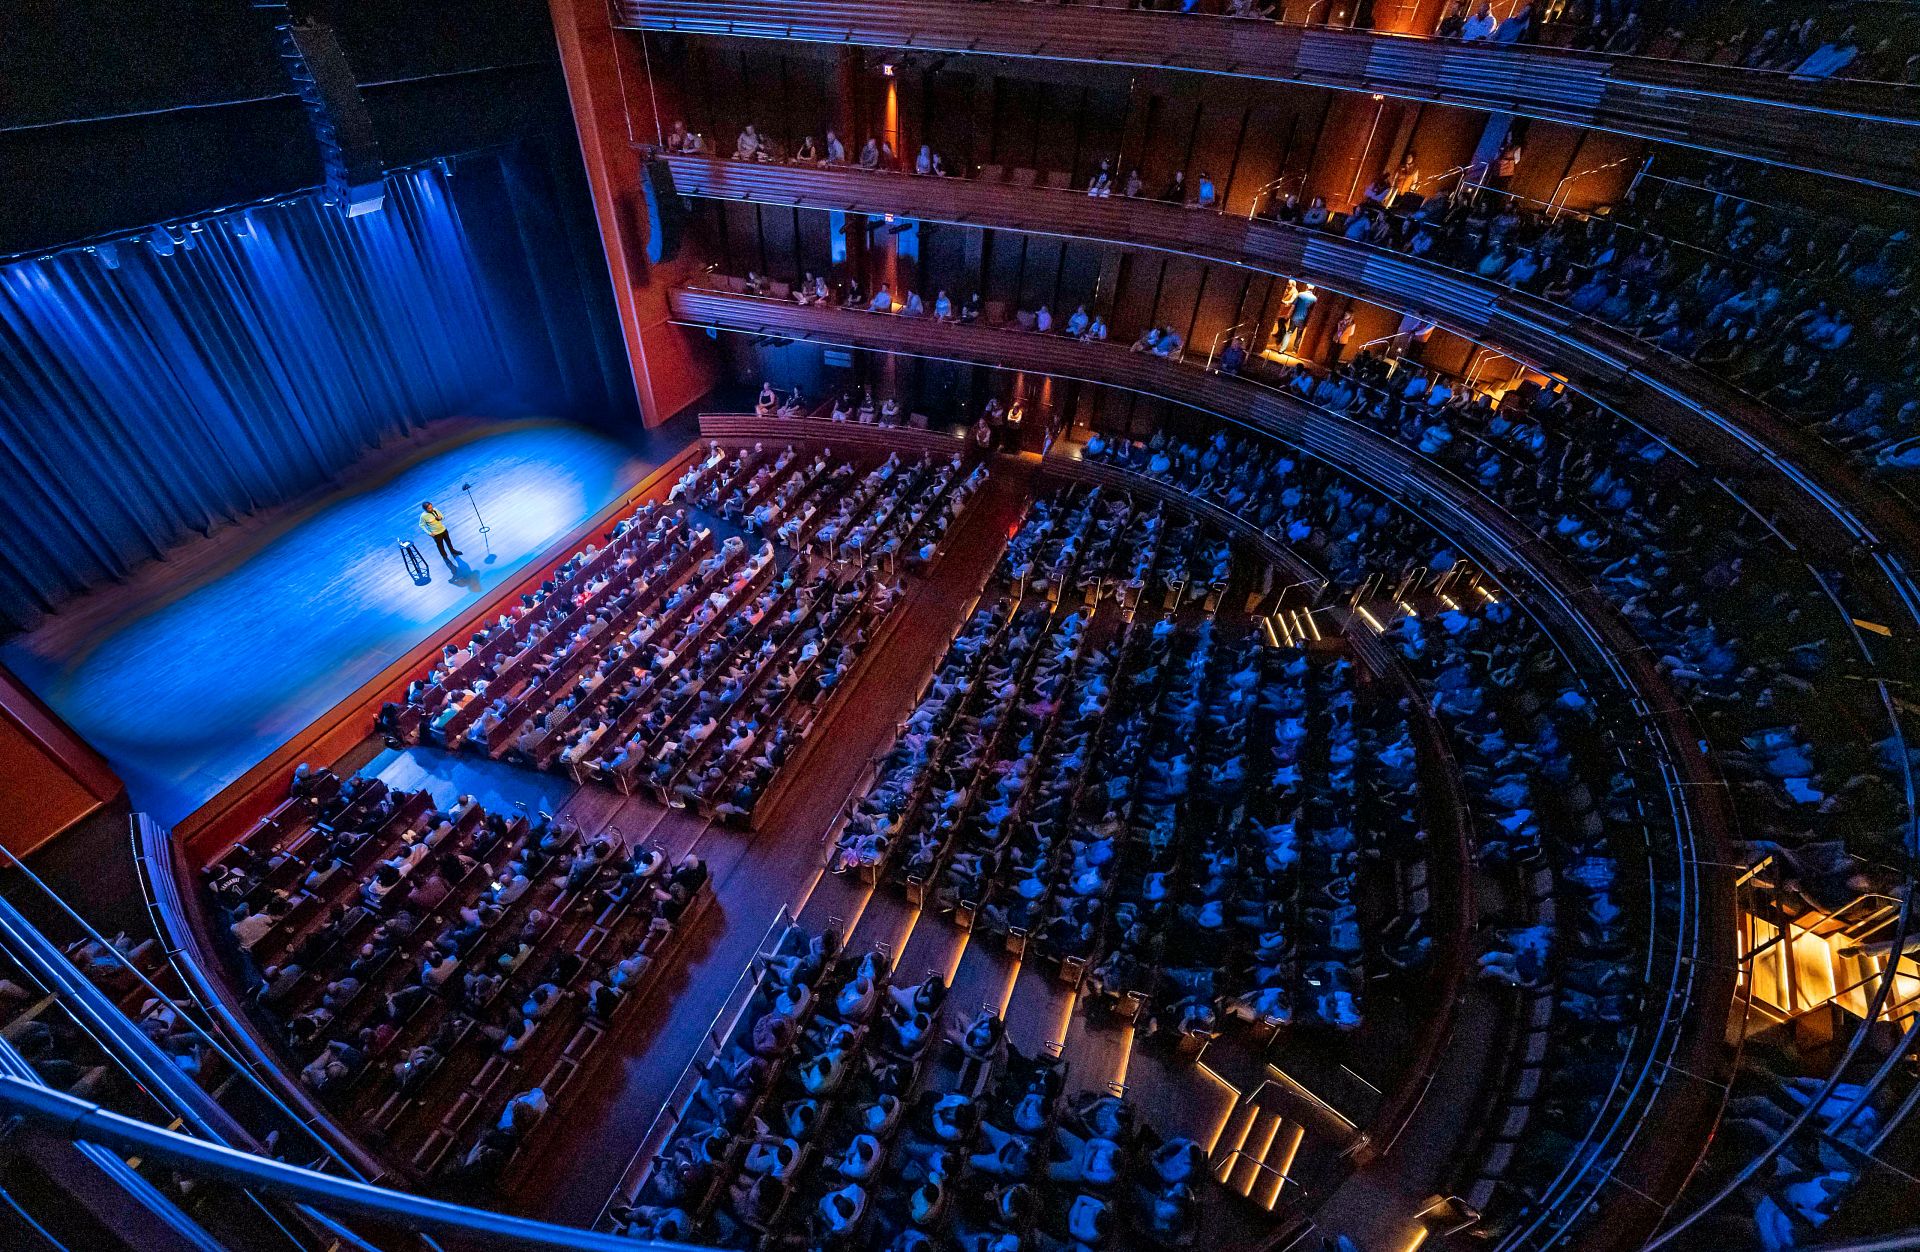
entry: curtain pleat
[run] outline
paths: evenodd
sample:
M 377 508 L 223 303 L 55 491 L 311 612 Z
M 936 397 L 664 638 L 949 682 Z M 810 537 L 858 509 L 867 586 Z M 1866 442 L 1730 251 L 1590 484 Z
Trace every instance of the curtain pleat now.
M 121 577 L 187 538 L 321 484 L 375 444 L 444 415 L 511 411 L 619 418 L 626 407 L 615 380 L 566 368 L 581 340 L 603 332 L 592 291 L 565 250 L 542 238 L 564 209 L 519 185 L 506 192 L 507 155 L 489 155 L 459 165 L 393 175 L 382 210 L 351 219 L 311 198 L 211 218 L 166 256 L 141 241 L 67 252 L 0 268 L 0 628 L 23 627 L 88 585 Z M 540 269 L 564 260 L 563 295 Z

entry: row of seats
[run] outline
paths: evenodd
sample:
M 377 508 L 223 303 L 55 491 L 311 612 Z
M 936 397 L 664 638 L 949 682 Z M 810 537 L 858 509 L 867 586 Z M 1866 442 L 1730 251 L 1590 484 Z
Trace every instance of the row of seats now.
M 1886 722 L 1870 693 L 1833 679 L 1854 670 L 1859 650 L 1847 621 L 1827 609 L 1846 576 L 1796 560 L 1765 521 L 1730 496 L 1698 491 L 1689 465 L 1658 441 L 1621 422 L 1574 418 L 1564 395 L 1528 388 L 1499 404 L 1468 394 L 1436 395 L 1442 384 L 1423 371 L 1366 356 L 1322 377 L 1300 373 L 1292 385 L 1309 399 L 1355 414 L 1494 497 L 1608 593 L 1710 730 L 1718 761 L 1741 782 L 1734 794 L 1755 847 L 1815 853 L 1849 835 L 1857 858 L 1890 856 L 1903 820 L 1901 762 L 1872 727 Z M 1409 529 L 1405 515 L 1330 478 L 1276 443 L 1222 434 L 1201 446 L 1165 440 L 1135 446 L 1096 437 L 1088 453 L 1176 483 L 1240 513 L 1319 562 L 1341 585 L 1357 586 L 1368 569 L 1448 568 L 1456 554 Z M 1327 536 L 1341 533 L 1358 561 L 1330 547 Z M 1828 900 L 1843 885 L 1810 887 Z
M 1394 872 L 1424 883 L 1424 832 L 1412 784 L 1418 762 L 1403 716 L 1362 697 L 1357 668 L 1337 644 L 1270 649 L 1253 640 L 1228 645 L 1205 632 L 1176 644 L 1173 688 L 1157 713 L 1158 749 L 1134 803 L 1133 861 L 1123 876 L 1112 948 L 1090 972 L 1092 986 L 1101 997 L 1146 996 L 1157 1025 L 1186 1037 L 1213 1035 L 1227 1018 L 1270 1028 L 1298 1021 L 1350 1032 L 1362 1025 L 1369 951 L 1400 972 L 1420 967 L 1431 947 L 1421 905 L 1396 914 L 1365 916 L 1365 876 L 1384 889 Z
M 1508 1019 L 1522 1024 L 1512 1072 L 1499 1078 L 1486 1122 L 1493 1129 L 1461 1191 L 1483 1209 L 1502 1187 L 1516 1195 L 1559 1168 L 1553 1157 L 1520 1154 L 1536 1108 L 1557 1114 L 1550 1134 L 1572 1136 L 1609 1088 L 1599 1077 L 1620 1061 L 1637 1002 L 1632 954 L 1644 935 L 1617 895 L 1618 846 L 1631 847 L 1641 817 L 1631 778 L 1617 771 L 1604 740 L 1588 748 L 1583 741 L 1597 735 L 1590 697 L 1562 671 L 1547 641 L 1505 605 L 1493 604 L 1476 617 L 1440 605 L 1437 625 L 1393 608 L 1390 635 L 1448 726 L 1473 800 L 1476 857 L 1491 872 L 1511 880 L 1509 924 L 1498 929 L 1480 964 L 1486 977 L 1518 987 L 1525 1000 Z M 1248 485 L 1255 498 L 1304 497 L 1299 483 L 1263 484 L 1258 477 L 1285 455 L 1270 449 L 1237 448 L 1223 439 L 1211 448 L 1099 449 L 1100 456 L 1139 462 L 1139 470 L 1186 482 L 1203 496 Z M 1404 762 L 1403 727 L 1371 757 L 1374 764 Z M 1323 950 L 1336 954 L 1353 939 L 1328 915 Z M 1405 919 L 1398 917 L 1380 946 L 1418 953 L 1401 948 Z M 1396 550 L 1398 538 L 1391 527 L 1372 539 L 1382 556 Z M 1397 573 L 1429 549 L 1413 546 L 1387 567 Z M 1392 775 L 1388 795 L 1403 794 L 1411 779 L 1403 771 Z M 1555 784 L 1550 796 L 1533 790 L 1534 774 Z M 1561 1068 L 1549 1068 L 1549 1044 L 1559 1047 Z M 1333 975 L 1331 1010 L 1339 1015 L 1338 975 Z M 1568 904 L 1569 917 L 1556 917 L 1555 897 Z
M 1515 988 L 1508 1070 L 1490 1083 L 1486 1115 L 1487 1139 L 1463 1171 L 1461 1194 L 1484 1210 L 1497 1196 L 1524 1199 L 1532 1188 L 1558 1170 L 1559 1160 L 1536 1145 L 1580 1132 L 1609 1089 L 1603 1078 L 1626 1057 L 1628 1033 L 1638 1016 L 1636 953 L 1645 941 L 1644 919 L 1616 883 L 1623 875 L 1620 856 L 1642 841 L 1646 816 L 1631 774 L 1591 696 L 1564 668 L 1546 637 L 1507 604 L 1469 597 L 1474 614 L 1424 591 L 1410 592 L 1388 614 L 1386 638 L 1426 691 L 1446 728 L 1471 799 L 1474 854 L 1484 873 L 1504 882 L 1503 906 L 1481 959 L 1480 970 L 1489 981 Z M 1171 480 L 1208 499 L 1241 491 L 1286 509 L 1302 508 L 1312 480 L 1298 481 L 1284 452 L 1265 445 L 1219 437 L 1207 448 L 1159 442 L 1151 449 L 1102 441 L 1095 454 Z M 1425 838 L 1405 801 L 1412 792 L 1405 719 L 1390 714 L 1374 735 L 1367 763 L 1380 772 L 1380 813 L 1398 815 L 1400 836 L 1386 842 L 1416 848 Z M 1364 926 L 1362 950 L 1417 964 L 1427 936 L 1403 908 L 1381 933 Z M 1316 901 L 1322 959 L 1357 945 L 1343 923 L 1352 916 L 1327 912 L 1351 881 L 1338 873 L 1317 875 L 1335 895 Z M 1391 524 L 1367 540 L 1375 559 L 1388 561 L 1389 586 L 1433 543 L 1430 535 L 1418 546 L 1401 546 L 1410 536 Z M 1321 968 L 1338 1019 L 1342 974 Z M 1420 872 L 1394 854 L 1397 878 Z M 1533 1121 L 1538 1110 L 1551 1110 L 1551 1129 Z M 1407 596 L 1431 617 L 1407 612 Z M 1338 869 L 1340 850 L 1322 863 Z
M 207 889 L 233 918 L 230 928 L 251 1001 L 280 1034 L 306 1085 L 351 1126 L 416 1175 L 492 1182 L 511 1162 L 541 1111 L 557 1104 L 604 1034 L 642 1002 L 654 972 L 709 896 L 705 867 L 694 857 L 672 865 L 657 847 L 628 848 L 615 834 L 587 838 L 572 822 L 490 814 L 467 797 L 441 811 L 424 792 L 399 793 L 364 775 L 347 779 L 301 767 L 289 800 L 207 871 Z
M 1830 77 L 1859 78 L 1882 82 L 1915 82 L 1916 60 L 1909 40 L 1888 33 L 1870 41 L 1861 35 L 1843 4 L 1837 14 L 1809 14 L 1771 25 L 1751 25 L 1743 10 L 1729 26 L 1723 6 L 1676 5 L 1627 0 L 1584 1 L 1560 7 L 1522 3 L 1498 15 L 1493 5 L 1453 0 L 1437 15 L 1433 37 L 1499 45 L 1566 47 L 1706 65 L 1789 72 L 1801 84 Z M 1265 18 L 1307 25 L 1337 23 L 1323 6 L 1291 0 L 1127 0 L 1124 6 L 1245 19 Z M 1371 18 L 1359 18 L 1362 29 Z
M 1229 572 L 1216 564 L 1217 550 L 1190 520 L 1169 522 L 1166 509 L 1140 508 L 1096 490 L 1068 489 L 1039 499 L 1009 542 L 994 579 L 1012 594 L 981 606 L 959 632 L 837 838 L 835 868 L 875 877 L 885 872 L 920 896 L 930 883 L 970 912 L 984 902 L 982 866 L 1000 856 L 1000 836 L 1014 829 L 1014 810 L 1039 783 L 1026 758 L 1062 712 L 1057 690 L 1070 657 L 1077 660 L 1088 638 L 1083 609 L 1109 599 L 1127 606 L 1155 600 L 1169 606 L 1212 593 L 1213 583 L 1189 579 L 1200 560 L 1208 579 Z M 957 845 L 969 849 L 956 877 L 948 861 Z M 1060 606 L 1074 606 L 1053 621 Z
M 730 452 L 715 442 L 672 484 L 665 506 L 647 502 L 617 526 L 605 550 L 590 549 L 462 648 L 448 647 L 443 664 L 382 715 L 394 738 L 482 752 L 530 767 L 563 771 L 732 819 L 746 821 L 845 679 L 901 592 L 879 569 L 924 567 L 984 477 L 959 460 L 891 455 L 865 468 L 829 452 L 757 446 Z M 715 524 L 742 530 L 710 549 Z
M 1537 1146 L 1581 1134 L 1609 1095 L 1612 1074 L 1626 1053 L 1641 1012 L 1640 957 L 1647 921 L 1626 859 L 1643 840 L 1646 799 L 1594 706 L 1530 622 L 1501 602 L 1474 614 L 1447 612 L 1436 623 L 1410 616 L 1395 619 L 1387 636 L 1427 691 L 1450 734 L 1473 805 L 1475 859 L 1503 887 L 1502 906 L 1478 964 L 1481 977 L 1512 988 L 1511 1044 L 1502 1054 L 1506 1068 L 1486 1102 L 1482 1153 L 1460 1191 L 1478 1209 L 1487 1210 L 1501 1188 L 1525 1197 L 1560 1163 Z
M 1185 1140 L 1161 1141 L 1123 1100 L 1099 1092 L 1067 1093 L 1067 1066 L 1056 1057 L 1023 1058 L 1006 1040 L 1004 1025 L 989 1008 L 949 1034 L 941 1011 L 947 990 L 936 975 L 915 984 L 896 979 L 884 955 L 843 955 L 832 932 L 812 937 L 790 927 L 758 962 L 757 985 L 737 1025 L 673 1115 L 673 1127 L 631 1190 L 609 1213 L 618 1230 L 636 1237 L 681 1238 L 738 1248 L 1012 1251 L 1030 1245 L 1104 1249 L 1183 1246 L 1211 1187 L 1199 1147 Z
M 1841 220 L 1771 220 L 1764 209 L 1737 198 L 1680 191 L 1649 195 L 1607 217 L 1575 218 L 1483 191 L 1429 198 L 1395 197 L 1384 175 L 1345 219 L 1316 206 L 1274 205 L 1274 215 L 1454 266 L 1601 320 L 1705 369 L 1785 412 L 1874 473 L 1902 475 L 1920 464 L 1920 391 L 1914 386 L 1915 346 L 1910 328 L 1886 309 L 1913 289 L 1916 257 L 1903 237 Z
M 1412 789 L 1416 760 L 1404 716 L 1371 711 L 1356 724 L 1352 661 L 1321 659 L 1340 688 L 1314 707 L 1310 737 L 1306 675 L 1323 671 L 1303 653 L 1281 666 L 1252 634 L 1218 646 L 1208 620 L 1183 630 L 1171 614 L 1187 601 L 1177 592 L 1156 611 L 1127 612 L 1122 623 L 1069 595 L 1072 612 L 1032 603 L 983 605 L 961 630 L 838 836 L 834 868 L 886 876 L 974 929 L 1056 963 L 1071 981 L 1092 961 L 1082 992 L 1091 1010 L 1151 1004 L 1150 1020 L 1193 1036 L 1213 1033 L 1220 1011 L 1272 1026 L 1292 1020 L 1296 995 L 1306 1003 L 1305 1017 L 1347 1030 L 1360 1025 L 1356 997 L 1365 976 L 1355 885 L 1362 854 L 1424 886 L 1423 834 Z M 1003 564 L 1029 593 L 1061 586 L 1051 561 L 1079 546 L 1089 510 L 1063 512 L 1045 497 L 1011 541 Z M 1153 569 L 1166 509 L 1101 517 L 1109 543 Z M 1432 947 L 1419 910 L 1382 919 L 1394 968 L 1413 969 Z M 1362 738 L 1378 755 L 1355 764 Z M 1272 742 L 1251 739 L 1256 720 Z
M 1915 390 L 1913 336 L 1893 312 L 1912 290 L 1916 256 L 1904 233 L 1863 222 L 1781 213 L 1736 193 L 1747 186 L 1733 174 L 1709 179 L 1707 186 L 1665 184 L 1600 213 L 1575 214 L 1464 183 L 1445 196 L 1418 193 L 1418 170 L 1410 166 L 1374 177 L 1351 213 L 1334 212 L 1323 200 L 1278 195 L 1263 208 L 1268 216 L 1450 265 L 1625 330 L 1732 383 L 1830 443 L 1869 475 L 1902 479 L 1920 464 L 1920 391 Z M 1059 327 L 1081 335 L 1094 323 L 1105 339 L 1108 325 L 1090 300 Z M 1017 321 L 1030 329 L 1054 320 L 1046 310 L 1022 310 Z M 1202 175 L 1198 205 L 1218 208 L 1212 181 Z M 1094 174 L 1093 192 L 1109 186 L 1114 175 L 1104 169 Z M 1188 200 L 1185 184 L 1175 184 L 1159 197 Z M 1006 322 L 1005 310 L 988 305 L 988 322 Z M 907 312 L 915 312 L 921 296 L 901 293 Z M 1237 363 L 1246 350 L 1229 344 L 1223 356 Z M 1128 178 L 1128 194 L 1144 194 L 1135 174 Z M 854 282 L 848 301 L 866 308 Z
M 1312 398 L 1364 411 L 1401 439 L 1481 485 L 1579 565 L 1613 598 L 1706 726 L 1718 763 L 1731 774 L 1751 857 L 1770 856 L 1783 889 L 1813 909 L 1835 909 L 1871 885 L 1892 888 L 1899 875 L 1876 864 L 1890 853 L 1905 819 L 1898 778 L 1905 765 L 1868 690 L 1842 680 L 1856 651 L 1845 623 L 1821 611 L 1837 585 L 1831 572 L 1765 555 L 1777 542 L 1764 524 L 1729 498 L 1697 491 L 1689 468 L 1648 437 L 1620 424 L 1566 420 L 1553 412 L 1560 399 L 1544 391 L 1529 405 L 1490 407 L 1463 395 L 1432 405 L 1406 389 L 1432 390 L 1432 381 L 1401 371 L 1391 392 L 1366 375 L 1363 368 L 1305 384 Z M 1223 436 L 1204 447 L 1165 442 L 1134 446 L 1102 441 L 1100 455 L 1168 479 L 1217 502 L 1243 503 L 1279 534 L 1313 544 L 1313 527 L 1297 527 L 1279 502 L 1313 499 L 1284 449 Z M 1554 941 L 1537 921 L 1516 915 L 1488 951 L 1488 975 L 1527 986 L 1526 1027 L 1514 1047 L 1525 1060 L 1512 1077 L 1522 1105 L 1495 1114 L 1511 1132 L 1493 1145 L 1491 1175 L 1512 1171 L 1526 1122 L 1519 1111 L 1539 1100 L 1554 993 L 1538 980 L 1554 960 Z M 1614 947 L 1600 948 L 1590 932 L 1581 941 L 1606 962 L 1556 990 L 1580 1021 L 1610 1030 L 1635 1010 L 1634 990 L 1615 981 L 1627 961 L 1610 897 L 1596 903 Z M 1814 1205 L 1754 1196 L 1742 1218 L 1750 1232 L 1789 1212 L 1803 1231 L 1836 1208 L 1840 1185 L 1830 1178 Z M 1499 860 L 1533 854 L 1538 833 L 1497 807 L 1479 835 L 1482 854 Z M 1771 1058 L 1786 1071 L 1761 1085 L 1817 1071 L 1811 1059 Z M 1516 894 L 1551 901 L 1552 879 Z M 1426 549 L 1410 546 L 1397 568 L 1412 566 Z M 1491 672 L 1537 663 L 1517 656 Z M 1796 1172 L 1782 1186 L 1795 1186 L 1810 1175 Z M 1596 784 L 1593 795 L 1624 804 Z

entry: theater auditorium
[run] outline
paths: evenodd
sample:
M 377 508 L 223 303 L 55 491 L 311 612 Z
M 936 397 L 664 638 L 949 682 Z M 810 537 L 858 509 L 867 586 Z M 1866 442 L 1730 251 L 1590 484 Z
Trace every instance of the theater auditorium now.
M 68 0 L 0 21 L 0 1247 L 118 1252 L 1468 1252 L 1920 1249 L 1920 239 L 1920 6 L 1900 0 Z

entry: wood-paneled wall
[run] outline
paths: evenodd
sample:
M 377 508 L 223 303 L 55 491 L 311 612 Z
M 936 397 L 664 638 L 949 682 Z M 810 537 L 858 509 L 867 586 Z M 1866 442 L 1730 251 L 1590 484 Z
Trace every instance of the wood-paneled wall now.
M 61 834 L 121 794 L 125 787 L 104 760 L 6 669 L 0 667 L 0 847 L 21 858 Z

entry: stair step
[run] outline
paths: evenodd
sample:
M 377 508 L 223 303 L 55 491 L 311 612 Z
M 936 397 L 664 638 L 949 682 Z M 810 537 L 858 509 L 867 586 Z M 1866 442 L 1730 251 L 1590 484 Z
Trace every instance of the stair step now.
M 1305 1127 L 1287 1123 L 1262 1157 L 1262 1163 L 1270 1169 L 1254 1187 L 1252 1197 L 1268 1211 L 1273 1211 L 1279 1201 L 1285 1181 L 1305 1135 Z
M 1256 1183 L 1264 1176 L 1259 1164 L 1270 1149 L 1282 1126 L 1283 1120 L 1277 1115 L 1262 1111 L 1250 1136 L 1244 1152 L 1232 1170 L 1227 1185 L 1242 1196 L 1251 1196 Z
M 1216 1179 L 1224 1183 L 1228 1172 L 1237 1159 L 1232 1154 L 1244 1147 L 1254 1124 L 1261 1112 L 1255 1104 L 1243 1099 L 1230 1115 L 1223 1132 L 1215 1144 L 1212 1159 Z

